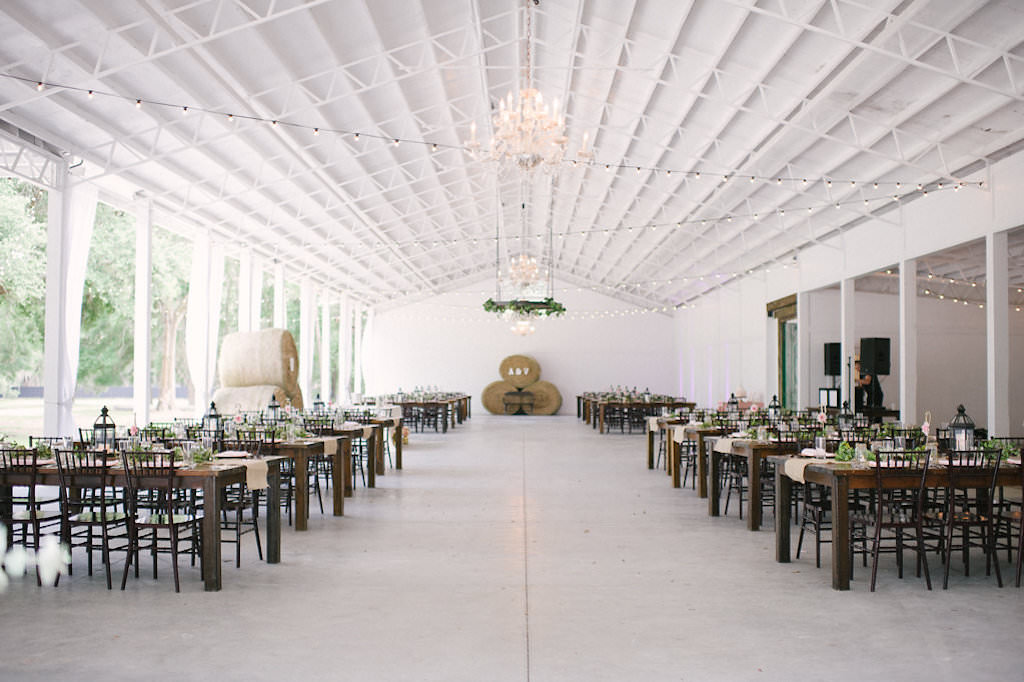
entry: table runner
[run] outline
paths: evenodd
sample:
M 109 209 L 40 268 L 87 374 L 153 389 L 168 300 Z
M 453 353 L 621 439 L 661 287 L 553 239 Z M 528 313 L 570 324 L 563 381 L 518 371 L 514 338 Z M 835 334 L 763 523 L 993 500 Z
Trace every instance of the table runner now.
M 815 460 L 800 456 L 793 456 L 786 459 L 784 466 L 784 473 L 791 479 L 800 483 L 805 483 L 804 474 L 805 468 Z
M 738 438 L 721 437 L 716 439 L 714 446 L 714 452 L 725 454 L 731 454 L 734 442 L 740 440 L 745 440 Z
M 246 485 L 252 490 L 263 490 L 268 488 L 268 466 L 266 462 L 260 459 L 254 459 L 245 451 L 224 451 L 217 456 L 217 463 L 239 465 L 246 467 Z

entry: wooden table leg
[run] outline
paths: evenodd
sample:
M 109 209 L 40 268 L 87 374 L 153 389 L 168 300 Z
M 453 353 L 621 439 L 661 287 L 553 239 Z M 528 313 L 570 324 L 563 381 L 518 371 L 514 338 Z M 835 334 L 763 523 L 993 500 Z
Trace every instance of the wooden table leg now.
M 776 561 L 780 563 L 790 563 L 790 546 L 792 491 L 792 480 L 784 474 L 782 463 L 776 464 L 775 481 L 775 520 L 776 542 Z
M 308 464 L 306 454 L 298 452 L 293 456 L 295 480 L 294 484 L 295 496 L 295 520 L 294 527 L 296 531 L 304 531 L 308 529 L 309 482 L 308 477 Z
M 605 407 L 603 403 L 599 409 L 599 425 L 598 430 L 600 434 L 604 434 L 605 414 Z
M 671 450 L 671 470 L 672 484 L 673 488 L 681 488 L 681 472 L 682 466 L 681 457 L 682 449 L 681 444 L 675 443 L 669 439 L 672 443 Z
M 375 427 L 376 438 L 375 447 L 373 452 L 377 475 L 386 475 L 384 451 L 384 440 L 386 436 L 385 428 L 381 424 Z
M 219 591 L 222 587 L 220 506 L 220 495 L 221 491 L 217 484 L 216 476 L 210 475 L 204 479 L 204 506 L 202 524 L 202 556 L 204 575 L 204 591 Z
M 280 497 L 281 483 L 280 460 L 271 463 L 268 472 L 266 535 L 266 560 L 268 564 L 275 564 L 280 563 L 281 549 L 281 504 Z
M 402 419 L 400 418 L 396 420 L 396 425 L 394 426 L 395 454 L 395 468 L 400 471 L 403 467 L 403 461 L 402 457 L 403 453 L 403 426 Z
M 708 476 L 708 456 L 704 434 L 698 433 L 697 438 L 697 460 L 696 464 L 697 472 L 697 487 L 698 497 L 703 498 L 708 498 L 708 492 L 707 484 Z
M 832 510 L 832 587 L 836 590 L 849 590 L 851 562 L 849 539 L 849 484 L 846 477 L 833 477 L 831 506 Z
M 655 433 L 648 428 L 647 439 L 648 463 L 648 469 L 654 469 L 654 449 Z
M 341 452 L 342 457 L 341 464 L 343 468 L 344 484 L 344 497 L 351 497 L 354 491 L 353 478 L 352 461 L 351 438 L 347 437 L 342 439 Z
M 721 496 L 720 483 L 720 472 L 721 460 L 724 455 L 715 451 L 714 448 L 709 448 L 706 453 L 708 464 L 708 474 L 706 483 L 708 492 L 708 512 L 709 516 L 716 517 L 720 515 L 720 500 Z
M 376 488 L 376 468 L 374 459 L 376 450 L 376 429 L 372 429 L 370 436 L 365 439 L 365 459 L 364 464 L 367 475 L 366 484 L 368 488 Z
M 760 529 L 761 523 L 761 493 L 760 486 L 761 464 L 761 456 L 754 450 L 748 460 L 748 512 L 747 517 L 748 529 L 752 531 L 756 531 Z
M 332 474 L 333 516 L 344 516 L 345 478 L 344 465 L 343 463 L 344 455 L 340 437 L 336 444 L 331 464 Z

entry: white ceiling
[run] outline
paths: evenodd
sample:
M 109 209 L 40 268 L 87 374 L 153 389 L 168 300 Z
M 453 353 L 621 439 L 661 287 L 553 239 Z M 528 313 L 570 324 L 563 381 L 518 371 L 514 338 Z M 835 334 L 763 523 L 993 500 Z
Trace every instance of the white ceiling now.
M 121 188 L 145 190 L 164 217 L 198 225 L 285 263 L 288 270 L 378 306 L 399 305 L 494 277 L 496 228 L 511 239 L 522 231 L 520 182 L 472 158 L 462 149 L 474 121 L 486 140 L 495 102 L 516 86 L 525 46 L 526 2 L 493 0 L 4 0 L 0 10 L 0 119 L 86 161 L 83 176 Z M 595 163 L 532 179 L 527 211 L 529 236 L 551 229 L 557 277 L 646 308 L 676 305 L 735 275 L 777 260 L 872 213 L 892 209 L 894 193 L 912 201 L 919 183 L 937 190 L 1017 148 L 1024 138 L 1024 3 L 1014 0 L 543 0 L 533 9 L 535 84 L 547 96 L 564 100 L 570 151 L 589 133 Z M 541 253 L 543 240 L 507 241 L 508 250 Z

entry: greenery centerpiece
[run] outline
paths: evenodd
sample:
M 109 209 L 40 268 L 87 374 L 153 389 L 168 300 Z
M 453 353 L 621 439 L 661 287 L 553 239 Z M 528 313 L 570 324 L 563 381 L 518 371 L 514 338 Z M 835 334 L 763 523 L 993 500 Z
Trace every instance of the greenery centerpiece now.
M 837 449 L 835 457 L 835 461 L 840 462 L 846 462 L 854 460 L 856 453 L 856 449 L 849 443 L 845 441 L 840 443 Z
M 516 299 L 505 301 L 495 301 L 492 297 L 483 303 L 483 307 L 486 312 L 495 313 L 501 315 L 511 313 L 520 315 L 540 317 L 561 316 L 566 312 L 566 307 L 549 296 L 541 300 Z

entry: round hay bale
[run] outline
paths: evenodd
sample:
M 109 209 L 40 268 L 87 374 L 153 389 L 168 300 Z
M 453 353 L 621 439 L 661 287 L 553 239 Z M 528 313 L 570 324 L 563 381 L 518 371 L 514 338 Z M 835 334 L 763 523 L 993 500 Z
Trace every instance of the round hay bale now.
M 220 385 L 224 387 L 247 386 L 280 386 L 290 394 L 298 394 L 298 354 L 294 340 L 289 330 L 272 328 L 253 332 L 238 332 L 226 335 L 221 346 L 219 362 Z M 293 405 L 296 401 L 296 396 L 292 395 Z
M 540 379 L 541 370 L 538 362 L 531 357 L 523 355 L 512 355 L 505 358 L 500 365 L 500 375 L 503 380 L 509 382 L 516 388 L 525 388 Z
M 505 393 L 516 390 L 516 387 L 506 381 L 496 381 L 486 386 L 481 395 L 481 401 L 486 409 L 493 414 L 505 414 L 505 409 L 503 400 Z
M 303 395 L 297 384 L 290 387 L 285 387 L 286 396 L 293 408 L 300 410 L 304 409 Z
M 222 387 L 217 389 L 212 398 L 219 412 L 223 414 L 233 414 L 239 411 L 261 411 L 266 409 L 270 402 L 272 396 L 276 398 L 279 404 L 284 405 L 287 395 L 284 389 L 277 386 L 264 385 L 236 387 Z
M 560 409 L 562 402 L 562 396 L 556 387 L 548 381 L 538 381 L 529 387 L 529 391 L 534 394 L 534 399 L 533 414 L 538 415 L 554 415 Z

